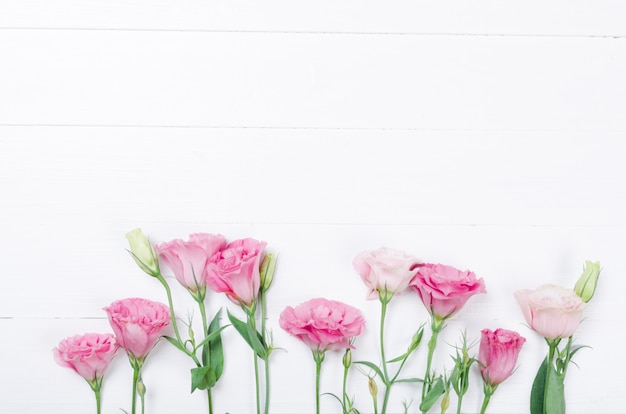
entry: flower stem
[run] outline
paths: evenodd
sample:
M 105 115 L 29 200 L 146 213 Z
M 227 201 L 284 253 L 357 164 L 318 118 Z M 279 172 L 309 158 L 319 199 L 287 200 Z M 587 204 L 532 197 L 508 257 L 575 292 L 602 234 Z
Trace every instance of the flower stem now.
M 552 375 L 553 367 L 553 362 L 559 341 L 558 339 L 556 340 L 547 340 L 549 346 L 549 350 L 547 358 L 547 365 L 544 390 L 544 410 L 545 408 L 545 402 L 547 401 L 549 388 L 548 384 L 550 384 L 550 376 Z
M 380 326 L 379 337 L 381 357 L 381 363 L 382 365 L 384 378 L 381 379 L 385 387 L 385 392 L 384 396 L 382 409 L 381 414 L 385 414 L 389 398 L 391 387 L 393 383 L 389 381 L 389 378 L 385 353 L 384 340 L 384 331 L 387 308 L 389 301 L 390 301 L 385 294 L 384 297 L 381 297 L 381 311 Z
M 321 367 L 324 360 L 325 355 L 323 351 L 316 350 L 312 350 L 313 356 L 316 366 L 315 392 L 316 408 L 316 414 L 320 414 L 320 379 Z
M 342 387 L 342 406 L 344 414 L 347 414 L 347 408 L 346 410 L 347 404 L 346 396 L 347 384 L 347 378 L 348 374 L 349 366 L 344 366 L 343 378 Z
M 94 389 L 95 396 L 96 400 L 96 406 L 97 414 L 101 414 L 101 394 L 99 386 L 98 388 Z
M 197 300 L 198 306 L 201 314 L 203 331 L 203 340 L 208 336 L 208 323 L 206 314 L 206 310 L 204 302 L 204 295 L 200 295 Z M 207 390 L 207 394 L 208 410 L 209 414 L 213 414 L 213 409 L 211 389 L 210 386 Z M 207 361 L 203 361 L 203 363 Z
M 431 368 L 434 351 L 436 347 L 438 336 L 443 327 L 443 320 L 438 318 L 433 314 L 431 324 L 432 335 L 428 343 L 428 350 L 426 371 L 424 376 L 424 380 L 422 390 L 422 401 L 423 401 L 432 384 Z
M 263 341 L 263 343 L 267 345 L 268 343 L 266 335 L 266 312 L 266 298 L 265 291 L 261 289 L 258 297 L 261 310 L 261 334 Z M 269 413 L 270 390 L 270 382 L 269 359 L 269 351 L 264 359 L 265 381 L 265 396 L 264 413 L 267 414 Z
M 488 406 L 490 399 L 491 393 L 490 393 L 486 391 L 484 397 L 481 409 L 480 414 L 485 414 L 487 406 Z
M 133 375 L 132 390 L 131 409 L 131 413 L 134 414 L 136 413 L 136 404 L 137 388 L 140 370 L 140 366 L 136 364 L 133 364 Z
M 461 409 L 462 405 L 463 395 L 461 394 L 462 395 L 458 395 L 457 404 L 457 414 L 461 414 Z

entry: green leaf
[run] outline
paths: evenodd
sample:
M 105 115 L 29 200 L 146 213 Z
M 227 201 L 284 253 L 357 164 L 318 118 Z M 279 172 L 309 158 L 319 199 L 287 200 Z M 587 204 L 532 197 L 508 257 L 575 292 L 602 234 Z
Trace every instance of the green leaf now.
M 228 318 L 232 324 L 242 337 L 255 352 L 260 358 L 265 359 L 264 356 L 266 354 L 265 350 L 261 344 L 261 349 L 257 349 L 261 343 L 258 337 L 258 333 L 248 324 L 238 319 L 227 310 Z M 251 337 L 255 339 L 255 341 L 252 340 Z
M 544 401 L 546 380 L 547 362 L 547 358 L 545 358 L 539 368 L 536 375 L 531 388 L 530 409 L 530 414 L 544 414 Z
M 191 379 L 192 377 L 191 391 L 192 393 L 197 389 L 205 390 L 214 386 L 217 380 L 215 374 L 215 372 L 212 367 L 206 366 L 191 369 Z
M 393 381 L 395 382 L 393 383 L 410 383 L 423 382 L 423 379 L 415 377 L 413 378 L 405 378 Z
M 254 328 L 251 323 L 247 323 L 247 329 L 248 333 L 251 343 L 252 348 L 259 357 L 264 360 L 267 360 L 268 356 L 267 348 L 264 343 L 263 339 L 258 332 Z
M 409 356 L 410 352 L 405 352 L 405 353 L 391 360 L 387 361 L 387 363 L 392 363 L 401 361 Z
M 215 383 L 219 380 L 222 374 L 224 362 L 222 342 L 220 333 L 224 329 L 220 327 L 221 308 L 215 315 L 208 328 L 207 334 L 207 338 L 211 338 L 203 347 L 202 355 L 203 365 L 209 367 L 213 370 L 215 377 Z M 214 383 L 209 386 L 212 387 Z
M 563 380 L 557 373 L 553 366 L 549 366 L 549 376 L 547 372 L 546 392 L 544 404 L 545 414 L 565 414 L 565 410 L 564 387 Z
M 175 338 L 174 338 L 167 336 L 163 336 L 168 342 L 178 349 L 186 354 L 189 354 L 189 351 L 185 348 L 183 344 L 182 344 Z
M 207 337 L 204 338 L 201 342 L 197 344 L 195 348 L 196 350 L 202 347 L 207 343 L 219 337 L 221 338 L 221 332 L 230 326 L 232 326 L 229 324 L 219 327 L 219 329 L 212 331 L 209 329 Z
M 379 377 L 385 384 L 387 380 L 385 377 L 383 373 L 378 366 L 368 361 L 356 361 L 353 363 L 364 365 L 370 368 L 375 371 L 378 377 Z
M 444 382 L 440 376 L 435 383 L 428 392 L 422 401 L 419 408 L 421 412 L 425 412 L 429 410 L 445 392 Z

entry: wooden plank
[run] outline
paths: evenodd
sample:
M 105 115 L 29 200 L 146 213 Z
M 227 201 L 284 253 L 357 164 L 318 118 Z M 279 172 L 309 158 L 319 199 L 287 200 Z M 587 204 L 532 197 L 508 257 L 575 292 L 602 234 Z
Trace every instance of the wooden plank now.
M 298 34 L 33 31 L 0 31 L 0 125 L 85 125 L 243 127 L 456 130 L 491 130 L 626 131 L 626 122 L 621 105 L 626 94 L 626 82 L 618 82 L 626 71 L 626 43 L 613 39 L 467 37 Z
M 626 4 L 618 0 L 559 0 L 548 2 L 537 0 L 510 2 L 483 0 L 468 2 L 461 0 L 419 2 L 402 0 L 380 2 L 351 0 L 347 1 L 322 0 L 310 1 L 269 0 L 264 2 L 233 0 L 172 2 L 160 0 L 57 0 L 53 2 L 42 0 L 4 0 L 0 5 L 0 28 L 60 28 L 142 30 L 163 30 L 289 32 L 389 33 L 530 35 L 549 36 L 623 36 L 626 32 L 623 22 L 626 15 Z

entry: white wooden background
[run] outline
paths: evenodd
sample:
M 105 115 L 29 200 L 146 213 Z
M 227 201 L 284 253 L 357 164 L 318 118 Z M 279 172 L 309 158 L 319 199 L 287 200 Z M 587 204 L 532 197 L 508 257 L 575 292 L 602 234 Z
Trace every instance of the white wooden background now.
M 137 296 L 166 301 L 160 285 L 139 271 L 126 253 L 125 232 L 139 225 L 157 243 L 194 232 L 219 232 L 232 239 L 249 236 L 268 241 L 268 249 L 281 257 L 270 295 L 269 316 L 276 346 L 287 349 L 272 356 L 272 414 L 312 413 L 314 365 L 307 348 L 282 332 L 276 322 L 282 308 L 318 296 L 345 301 L 365 311 L 370 328 L 356 343 L 355 359 L 375 359 L 379 304 L 364 300 L 366 290 L 350 264 L 356 252 L 384 245 L 406 251 L 424 260 L 472 269 L 486 281 L 488 293 L 472 299 L 444 332 L 434 365 L 440 370 L 452 364 L 447 357 L 462 328 L 475 340 L 482 328 L 513 328 L 527 337 L 517 372 L 495 393 L 490 413 L 527 413 L 531 381 L 546 349 L 541 339 L 526 327 L 511 292 L 550 282 L 572 287 L 586 258 L 603 262 L 601 282 L 576 338 L 594 349 L 581 351 L 565 382 L 569 414 L 626 413 L 623 367 L 626 222 L 626 2 L 616 0 L 572 1 L 375 1 L 0 0 L 0 272 L 0 413 L 92 413 L 94 396 L 81 378 L 53 363 L 51 349 L 64 337 L 90 331 L 110 331 L 101 308 L 118 298 Z M 204 413 L 205 395 L 189 395 L 188 360 L 161 342 L 145 364 L 148 414 Z M 226 373 L 214 392 L 217 413 L 253 413 L 251 354 L 233 330 L 225 331 Z M 391 302 L 389 355 L 402 352 L 414 330 L 427 316 L 414 294 L 407 294 Z M 129 408 L 131 369 L 122 355 L 112 365 L 103 388 L 105 414 Z M 340 393 L 340 355 L 329 355 L 323 369 L 322 391 Z M 365 377 L 354 370 L 349 387 L 363 413 L 372 412 Z M 392 393 L 391 413 L 401 413 L 401 400 L 416 399 L 409 412 L 418 412 L 418 388 L 398 386 Z M 482 392 L 477 372 L 464 406 L 467 413 L 478 412 Z M 409 374 L 421 377 L 426 353 L 423 348 L 408 366 Z M 223 305 L 237 312 L 221 295 L 209 295 L 211 313 Z M 181 316 L 192 304 L 174 285 Z M 340 412 L 331 398 L 322 398 L 323 413 Z

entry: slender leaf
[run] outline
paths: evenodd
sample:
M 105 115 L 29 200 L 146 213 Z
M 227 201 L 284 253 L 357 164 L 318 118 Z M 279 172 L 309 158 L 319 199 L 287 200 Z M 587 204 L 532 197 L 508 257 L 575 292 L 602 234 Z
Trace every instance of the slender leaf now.
M 212 368 L 215 376 L 215 383 L 219 380 L 222 374 L 224 362 L 222 341 L 220 333 L 223 328 L 220 328 L 220 324 L 221 308 L 216 314 L 208 327 L 207 336 L 209 338 L 213 338 L 204 345 L 202 353 L 203 364 Z M 215 384 L 212 384 L 211 387 Z
M 440 376 L 435 383 L 428 392 L 425 396 L 421 403 L 419 407 L 420 411 L 425 412 L 429 410 L 445 392 L 444 382 Z
M 536 375 L 532 385 L 531 391 L 530 404 L 530 414 L 544 414 L 544 401 L 546 381 L 547 363 L 547 358 L 545 358 L 539 368 Z
M 163 336 L 168 342 L 181 351 L 187 354 L 189 354 L 189 351 L 185 348 L 183 344 L 182 344 L 175 338 L 174 338 L 167 336 Z
M 392 363 L 401 361 L 405 359 L 409 356 L 410 352 L 411 351 L 408 351 L 403 354 L 391 360 L 387 361 L 387 363 Z
M 547 367 L 550 371 L 546 381 L 546 391 L 544 404 L 545 414 L 565 414 L 565 410 L 564 387 L 563 380 L 557 373 L 553 366 Z
M 232 325 L 229 324 L 227 325 L 222 326 L 217 330 L 213 331 L 209 331 L 208 335 L 202 341 L 197 344 L 195 348 L 196 350 L 204 346 L 208 342 L 213 340 L 218 337 L 221 337 L 221 332 L 225 329 Z
M 238 319 L 227 310 L 228 317 L 232 324 L 234 328 L 238 331 L 241 336 L 255 352 L 260 358 L 265 359 L 264 356 L 266 352 L 263 346 L 259 349 L 261 352 L 260 354 L 257 349 L 261 343 L 259 337 L 258 332 L 254 331 L 247 323 L 242 321 Z M 252 338 L 256 339 L 254 342 L 257 347 L 256 349 L 254 345 L 250 334 L 252 334 Z
M 393 381 L 395 382 L 393 383 L 410 383 L 423 382 L 423 379 L 415 377 L 413 378 L 405 378 Z
M 383 373 L 378 366 L 368 361 L 356 361 L 353 363 L 364 365 L 370 368 L 375 371 L 379 378 L 381 378 L 384 383 L 388 380 L 384 377 Z
M 255 352 L 261 359 L 266 360 L 268 356 L 267 348 L 263 340 L 263 339 L 250 323 L 246 324 L 249 337 L 251 341 L 251 347 Z

